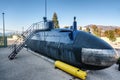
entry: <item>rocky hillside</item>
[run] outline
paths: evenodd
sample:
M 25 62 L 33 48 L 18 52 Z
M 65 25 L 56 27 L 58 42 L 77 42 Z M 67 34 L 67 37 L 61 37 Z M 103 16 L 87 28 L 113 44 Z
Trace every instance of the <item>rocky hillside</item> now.
M 107 26 L 99 25 L 95 25 L 98 27 L 103 29 L 104 30 L 112 30 L 118 28 L 120 28 L 120 26 Z M 87 27 L 91 27 L 95 24 L 90 24 L 92 25 L 83 26 L 87 28 Z

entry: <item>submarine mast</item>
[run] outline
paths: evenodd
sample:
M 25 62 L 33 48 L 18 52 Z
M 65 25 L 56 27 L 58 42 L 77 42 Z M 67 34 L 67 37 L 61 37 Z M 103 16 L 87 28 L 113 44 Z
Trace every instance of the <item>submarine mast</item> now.
M 43 17 L 44 22 L 47 22 L 47 0 L 45 0 L 45 17 Z
M 73 30 L 77 30 L 77 26 L 76 17 L 74 17 L 73 28 Z

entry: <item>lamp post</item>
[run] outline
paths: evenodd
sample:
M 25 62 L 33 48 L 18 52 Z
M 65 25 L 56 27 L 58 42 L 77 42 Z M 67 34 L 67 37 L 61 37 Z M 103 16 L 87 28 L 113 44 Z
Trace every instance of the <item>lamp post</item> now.
M 5 13 L 4 12 L 2 13 L 3 19 L 3 35 L 4 47 L 5 45 L 5 22 L 4 15 Z

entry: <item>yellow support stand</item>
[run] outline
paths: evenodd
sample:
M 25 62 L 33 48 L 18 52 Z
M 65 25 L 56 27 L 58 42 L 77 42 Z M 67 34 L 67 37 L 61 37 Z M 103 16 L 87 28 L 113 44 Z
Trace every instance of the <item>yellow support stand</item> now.
M 80 70 L 80 69 L 67 64 L 60 61 L 56 61 L 55 63 L 55 67 L 56 67 L 74 76 L 84 80 L 86 79 L 87 73 L 84 71 Z

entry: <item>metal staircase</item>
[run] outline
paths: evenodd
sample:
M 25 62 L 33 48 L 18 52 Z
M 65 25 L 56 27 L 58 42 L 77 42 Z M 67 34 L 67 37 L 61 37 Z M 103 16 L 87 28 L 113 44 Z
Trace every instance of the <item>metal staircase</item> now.
M 13 43 L 12 47 L 12 51 L 10 55 L 8 56 L 9 60 L 13 60 L 16 56 L 18 53 L 19 51 L 20 53 L 20 51 L 25 45 L 25 44 L 28 40 L 29 39 L 30 39 L 35 32 L 43 28 L 44 24 L 44 23 L 42 20 L 41 22 L 35 23 L 31 25 L 28 29 L 21 34 L 21 37 L 17 37 L 19 38 Z

